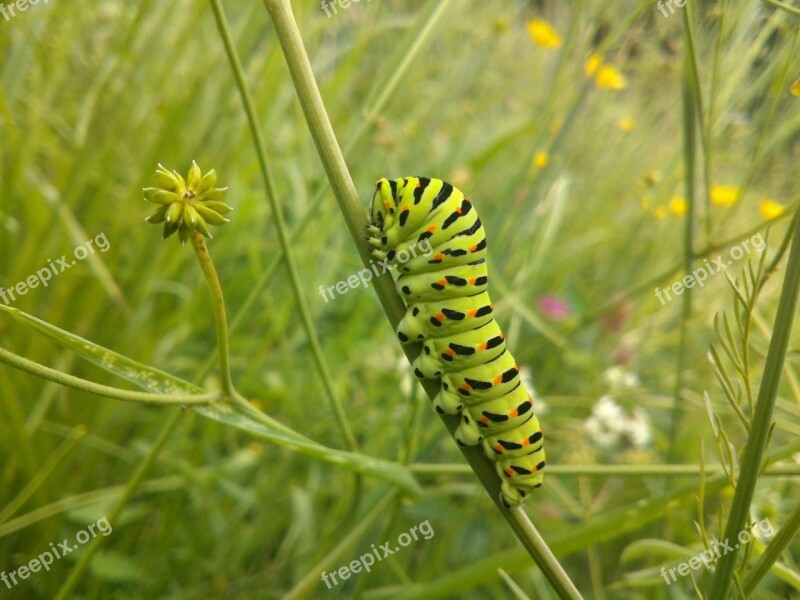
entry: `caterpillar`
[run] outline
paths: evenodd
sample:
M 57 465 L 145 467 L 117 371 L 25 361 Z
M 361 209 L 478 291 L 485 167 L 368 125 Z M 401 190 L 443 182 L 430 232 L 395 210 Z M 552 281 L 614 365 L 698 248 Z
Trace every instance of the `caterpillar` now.
M 402 344 L 422 342 L 422 352 L 412 365 L 415 375 L 420 378 L 441 380 L 440 389 L 433 402 L 436 412 L 461 416 L 454 438 L 462 446 L 482 445 L 485 455 L 494 462 L 501 484 L 500 499 L 507 508 L 522 504 L 532 489 L 541 486 L 545 461 L 542 430 L 533 411 L 533 399 L 520 379 L 519 368 L 506 346 L 505 338 L 493 315 L 493 306 L 488 293 L 487 247 L 484 229 L 473 205 L 461 191 L 443 180 L 424 177 L 407 177 L 393 180 L 379 178 L 372 200 L 366 238 L 374 256 L 397 269 L 396 287 L 408 308 L 397 328 L 397 337 Z M 429 244 L 430 252 L 417 255 L 415 248 L 422 244 Z

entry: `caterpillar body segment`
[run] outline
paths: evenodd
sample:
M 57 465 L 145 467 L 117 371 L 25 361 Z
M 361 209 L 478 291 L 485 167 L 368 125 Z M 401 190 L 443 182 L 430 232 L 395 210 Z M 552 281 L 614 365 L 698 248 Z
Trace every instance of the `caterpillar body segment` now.
M 461 370 L 482 364 L 499 356 L 505 349 L 504 335 L 493 318 L 489 323 L 481 327 L 445 338 L 428 338 L 423 345 L 423 350 L 412 366 L 416 374 L 422 378 L 440 378 L 446 371 Z
M 488 294 L 484 292 L 471 297 L 440 300 L 428 302 L 416 303 L 406 300 L 410 307 L 397 327 L 397 335 L 402 344 L 417 341 L 421 341 L 427 337 L 426 333 L 434 330 L 439 333 L 437 337 L 445 337 L 480 327 L 493 320 L 493 306 Z M 404 294 L 401 288 L 400 293 Z
M 398 339 L 403 343 L 423 342 L 423 350 L 412 366 L 417 377 L 441 380 L 440 391 L 434 399 L 434 408 L 441 413 L 461 415 L 454 436 L 461 445 L 480 445 L 488 458 L 493 461 L 501 481 L 501 499 L 506 507 L 521 504 L 542 481 L 545 457 L 541 427 L 533 411 L 533 399 L 520 380 L 518 365 L 506 347 L 505 338 L 494 318 L 492 304 L 487 292 L 488 274 L 485 258 L 487 250 L 485 233 L 474 206 L 464 194 L 449 183 L 426 177 L 408 177 L 394 180 L 378 179 L 370 210 L 370 222 L 367 226 L 367 238 L 374 255 L 398 268 L 397 289 L 409 308 L 397 328 Z
M 398 277 L 396 282 L 397 288 L 406 300 L 414 303 L 435 301 L 476 295 L 486 291 L 488 287 L 488 278 L 486 271 L 485 259 L 480 259 L 479 262 L 442 269 L 436 272 L 438 277 L 434 279 L 430 273 L 403 273 Z

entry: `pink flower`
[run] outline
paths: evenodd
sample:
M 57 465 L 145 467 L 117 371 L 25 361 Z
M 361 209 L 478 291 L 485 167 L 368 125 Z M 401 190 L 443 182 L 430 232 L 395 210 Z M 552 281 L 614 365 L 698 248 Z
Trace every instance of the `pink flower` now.
M 554 295 L 543 295 L 545 296 L 540 296 L 537 302 L 539 310 L 543 315 L 552 320 L 562 320 L 569 316 L 571 312 L 566 301 Z

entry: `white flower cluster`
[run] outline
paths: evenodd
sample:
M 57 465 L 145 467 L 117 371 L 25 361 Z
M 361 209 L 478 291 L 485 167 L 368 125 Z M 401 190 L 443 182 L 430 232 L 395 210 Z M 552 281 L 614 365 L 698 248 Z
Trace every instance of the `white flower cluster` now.
M 651 433 L 649 419 L 644 410 L 639 407 L 635 408 L 631 416 L 627 415 L 622 407 L 608 394 L 599 399 L 592 411 L 592 415 L 584 423 L 585 430 L 598 447 L 607 449 L 624 443 L 638 449 L 642 448 L 648 445 L 651 439 Z

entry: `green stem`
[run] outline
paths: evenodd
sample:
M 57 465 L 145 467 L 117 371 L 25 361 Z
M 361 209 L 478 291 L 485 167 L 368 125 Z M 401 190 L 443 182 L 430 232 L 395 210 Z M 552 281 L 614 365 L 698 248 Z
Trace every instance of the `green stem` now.
M 160 394 L 145 392 L 130 391 L 95 383 L 75 376 L 63 373 L 59 371 L 29 360 L 4 349 L 0 347 L 0 361 L 20 370 L 41 378 L 78 390 L 97 395 L 114 399 L 149 404 L 203 405 L 212 403 L 220 399 L 218 392 L 193 395 Z
M 266 145 L 259 126 L 256 109 L 245 76 L 220 0 L 210 0 L 211 5 L 215 18 L 241 98 L 255 145 L 256 154 L 267 194 L 267 199 L 271 207 L 292 287 L 304 329 L 308 338 L 316 368 L 319 372 L 328 398 L 331 404 L 344 437 L 353 452 L 358 453 L 359 449 L 346 412 L 334 386 L 332 377 L 324 357 L 303 290 L 290 236 L 279 201 L 267 155 Z
M 783 3 L 776 0 L 761 0 L 766 4 L 784 11 L 788 13 L 796 16 L 800 16 L 800 8 L 796 8 Z
M 368 265 L 371 258 L 370 252 L 363 240 L 366 217 L 326 111 L 304 46 L 288 0 L 263 0 L 275 27 L 294 86 L 313 138 L 335 196 L 364 264 Z M 538 533 L 525 512 L 520 508 L 506 511 L 499 503 L 499 481 L 494 467 L 477 447 L 461 450 L 516 535 L 540 567 L 560 598 L 577 599 L 581 596 Z M 391 275 L 387 273 L 375 280 L 375 289 L 393 328 L 399 321 L 407 309 L 396 292 Z M 433 382 L 427 382 L 422 386 L 432 399 L 438 389 Z M 441 418 L 452 434 L 457 424 L 455 418 Z M 419 352 L 419 347 L 404 347 L 405 354 L 412 360 Z
M 800 212 L 795 217 L 793 225 L 793 238 L 777 312 L 751 428 L 741 462 L 740 473 L 725 530 L 725 539 L 734 540 L 747 521 L 755 487 L 759 474 L 772 422 L 772 415 L 787 351 L 800 287 Z M 732 580 L 738 549 L 721 555 L 708 593 L 710 598 L 726 598 Z
M 695 191 L 696 179 L 696 146 L 698 117 L 701 113 L 701 108 L 697 78 L 690 6 L 683 13 L 686 47 L 686 53 L 684 59 L 683 82 L 683 153 L 685 173 L 685 191 L 688 207 L 684 223 L 683 252 L 683 267 L 686 273 L 691 272 L 693 261 L 694 229 L 697 207 Z M 676 369 L 667 458 L 670 463 L 677 459 L 677 438 L 683 411 L 683 403 L 680 396 L 683 383 L 683 374 L 685 366 L 689 323 L 692 312 L 692 289 L 687 288 L 683 297 L 678 354 Z
M 204 276 L 208 285 L 214 317 L 216 331 L 221 387 L 227 399 L 235 393 L 230 370 L 230 353 L 228 328 L 223 295 L 221 285 L 214 265 L 207 248 L 204 237 L 194 230 L 191 235 L 191 241 Z

